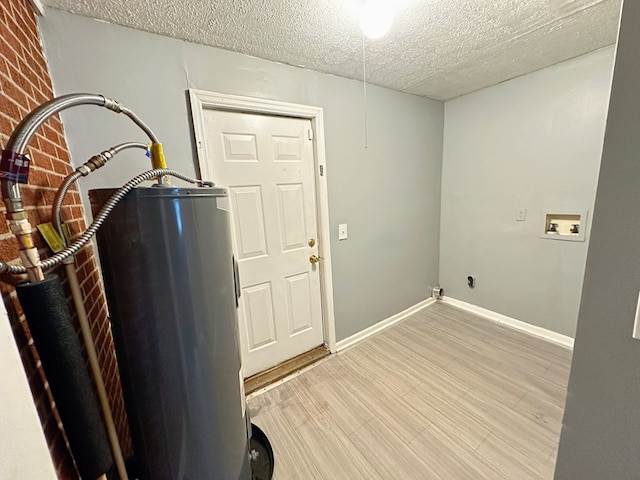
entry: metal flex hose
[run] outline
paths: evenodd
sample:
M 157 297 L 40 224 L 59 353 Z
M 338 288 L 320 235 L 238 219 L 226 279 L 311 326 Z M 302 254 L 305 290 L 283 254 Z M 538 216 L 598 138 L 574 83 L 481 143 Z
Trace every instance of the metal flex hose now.
M 120 480 L 129 480 L 125 462 L 118 436 L 113 415 L 100 365 L 98 356 L 82 294 L 73 256 L 69 256 L 63 262 L 76 311 L 78 322 L 80 326 L 86 352 L 103 416 L 105 426 L 114 461 Z M 141 143 L 129 142 L 114 146 L 92 157 L 64 179 L 56 194 L 53 204 L 52 211 L 53 222 L 65 246 L 67 245 L 65 237 L 61 227 L 61 209 L 68 189 L 81 177 L 86 176 L 105 165 L 118 153 L 129 148 L 139 148 L 148 151 L 148 146 Z
M 153 169 L 138 175 L 125 184 L 113 194 L 100 210 L 87 230 L 76 240 L 71 245 L 60 252 L 41 262 L 42 269 L 47 269 L 56 265 L 69 256 L 78 252 L 92 237 L 104 222 L 109 214 L 117 204 L 130 191 L 142 182 L 153 179 L 159 176 L 170 176 L 195 184 L 202 183 L 201 180 L 192 178 L 171 169 Z
M 66 246 L 66 241 L 62 229 L 61 209 L 67 192 L 72 185 L 80 178 L 88 175 L 92 172 L 103 166 L 117 154 L 127 149 L 136 148 L 147 150 L 148 146 L 144 144 L 135 142 L 127 142 L 112 147 L 91 158 L 64 179 L 55 196 L 52 208 L 52 220 L 55 228 Z
M 25 267 L 0 262 L 0 273 L 9 273 L 14 274 L 27 273 L 30 281 L 39 281 L 44 279 L 40 258 L 32 236 L 32 229 L 23 206 L 19 184 L 28 182 L 28 166 L 30 162 L 24 154 L 29 142 L 39 128 L 52 116 L 62 111 L 76 106 L 89 105 L 104 107 L 117 113 L 123 113 L 145 132 L 151 141 L 152 162 L 154 169 L 166 169 L 166 163 L 161 145 L 153 132 L 134 112 L 116 102 L 101 95 L 80 93 L 57 97 L 41 105 L 28 114 L 16 128 L 7 143 L 2 155 L 2 164 L 6 161 L 8 170 L 3 173 L 0 188 L 6 207 L 6 215 L 10 229 L 18 239 L 20 260 Z M 168 184 L 166 175 L 157 178 L 159 184 Z M 16 166 L 20 166 L 16 172 L 11 169 Z
M 64 110 L 81 105 L 94 105 L 107 108 L 117 113 L 123 113 L 128 117 L 145 132 L 153 144 L 159 144 L 158 138 L 144 122 L 132 111 L 116 102 L 101 95 L 91 94 L 71 94 L 58 97 L 43 104 L 31 112 L 21 121 L 8 141 L 5 150 L 19 154 L 24 154 L 28 143 L 39 128 L 52 116 Z M 2 183 L 2 196 L 5 200 L 7 211 L 11 212 L 20 211 L 23 207 L 18 184 L 4 179 Z
M 133 178 L 114 193 L 99 211 L 92 223 L 83 234 L 68 247 L 40 263 L 41 269 L 48 269 L 57 265 L 66 258 L 78 252 L 93 236 L 104 222 L 109 214 L 117 204 L 130 191 L 142 182 L 156 178 L 160 176 L 171 176 L 193 184 L 203 183 L 202 181 L 185 175 L 170 169 L 154 169 L 145 172 Z M 0 263 L 0 273 L 22 274 L 26 272 L 26 268 L 21 265 L 11 265 L 4 263 Z

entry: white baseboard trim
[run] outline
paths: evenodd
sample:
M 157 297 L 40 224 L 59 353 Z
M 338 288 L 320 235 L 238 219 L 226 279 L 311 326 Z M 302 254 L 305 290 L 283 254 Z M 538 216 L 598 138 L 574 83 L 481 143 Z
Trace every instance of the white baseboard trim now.
M 413 314 L 436 302 L 435 298 L 429 298 L 410 307 L 359 332 L 336 343 L 336 352 L 339 352 L 360 342 L 371 336 L 376 334 L 389 327 L 403 320 Z
M 506 316 L 502 314 L 450 297 L 445 296 L 441 301 L 446 304 L 462 309 L 494 322 L 504 325 L 534 336 L 541 338 L 569 349 L 573 349 L 574 343 L 574 339 L 568 336 Z

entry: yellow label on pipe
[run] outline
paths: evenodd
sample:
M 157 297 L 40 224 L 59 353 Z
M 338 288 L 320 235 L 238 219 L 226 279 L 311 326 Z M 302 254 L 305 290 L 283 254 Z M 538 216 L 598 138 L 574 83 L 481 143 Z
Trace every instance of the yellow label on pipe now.
M 166 160 L 163 151 L 163 147 L 161 143 L 151 143 L 151 154 L 153 169 L 166 169 L 167 167 Z
M 64 248 L 64 243 L 52 223 L 45 223 L 37 226 L 40 233 L 53 252 L 56 253 L 60 251 Z

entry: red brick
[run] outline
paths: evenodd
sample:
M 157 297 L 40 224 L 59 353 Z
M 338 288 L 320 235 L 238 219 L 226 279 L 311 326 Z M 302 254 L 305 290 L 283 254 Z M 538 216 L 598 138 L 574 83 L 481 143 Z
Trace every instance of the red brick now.
M 59 146 L 56 146 L 56 157 L 59 159 L 63 161 L 69 166 L 71 162 L 70 161 L 70 157 L 68 152 L 65 147 L 64 149 Z
M 18 257 L 18 247 L 15 240 L 10 242 L 0 242 L 0 259 L 14 259 Z
M 0 54 L 4 59 L 12 64 L 16 64 L 22 60 L 19 55 L 11 41 L 9 41 L 16 38 L 9 35 L 3 35 L 0 39 Z
M 5 43 L 6 41 L 6 46 L 10 48 L 15 54 L 21 57 L 21 61 L 24 62 L 25 59 L 22 55 L 22 46 L 19 37 L 10 29 L 6 29 L 3 33 L 3 39 Z M 12 64 L 17 65 L 20 64 L 16 61 Z
M 23 200 L 24 206 L 34 206 L 38 204 L 41 198 L 39 190 L 28 185 L 26 185 L 21 188 L 21 192 Z
M 44 152 L 53 157 L 56 157 L 57 152 L 56 150 L 56 146 L 52 141 L 45 137 L 39 137 L 38 139 L 39 141 L 40 149 Z
M 46 172 L 47 178 L 47 183 L 48 185 L 57 186 L 63 181 L 64 177 L 63 175 L 56 173 L 52 171 L 48 171 Z
M 38 104 L 53 96 L 47 65 L 41 50 L 34 15 L 26 0 L 0 0 L 0 22 L 5 33 L 0 40 L 0 140 L 4 144 L 19 121 Z M 29 185 L 22 188 L 29 220 L 33 224 L 50 219 L 50 206 L 58 186 L 66 174 L 72 170 L 62 123 L 56 115 L 37 135 L 28 151 L 33 161 Z M 0 287 L 11 318 L 13 332 L 25 369 L 29 374 L 34 399 L 60 478 L 65 480 L 78 478 L 62 432 L 57 427 L 58 417 L 51 403 L 50 392 L 44 388 L 44 375 L 37 365 L 37 353 L 29 341 L 29 331 L 13 289 L 4 282 Z M 125 453 L 132 453 L 113 345 L 102 288 L 91 248 L 85 248 L 78 259 L 78 271 L 83 290 L 90 294 L 86 298 L 87 308 L 93 313 L 90 321 L 99 343 L 100 357 L 107 375 L 105 379 L 116 417 L 118 429 Z M 86 228 L 80 195 L 74 186 L 66 201 L 65 217 L 74 218 L 70 223 L 72 231 L 76 233 Z M 17 243 L 9 233 L 6 222 L 0 221 L 0 258 L 5 261 L 17 258 Z M 48 252 L 39 234 L 33 237 L 43 256 Z M 64 282 L 64 292 L 69 295 L 67 282 Z
M 30 170 L 29 177 L 29 182 L 31 185 L 48 186 L 48 181 L 47 176 L 45 170 L 35 169 L 35 168 Z
M 69 164 L 59 160 L 57 158 L 53 158 L 52 163 L 54 171 L 64 177 L 66 177 L 70 172 L 71 174 L 72 169 Z
M 0 99 L 0 111 L 5 115 L 15 119 L 20 119 L 20 112 L 17 104 L 13 101 L 7 97 L 1 94 Z
M 13 121 L 7 116 L 0 112 L 0 132 L 10 135 L 12 133 L 14 126 L 14 121 Z

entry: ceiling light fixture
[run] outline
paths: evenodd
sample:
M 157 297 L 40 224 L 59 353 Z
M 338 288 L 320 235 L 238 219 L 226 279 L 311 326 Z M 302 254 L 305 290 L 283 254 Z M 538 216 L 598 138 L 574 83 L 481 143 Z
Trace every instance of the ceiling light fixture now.
M 370 39 L 377 39 L 383 37 L 389 30 L 393 21 L 393 7 L 392 0 L 365 0 L 362 9 L 360 17 L 360 24 L 363 34 Z

